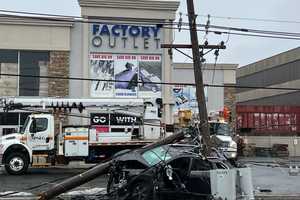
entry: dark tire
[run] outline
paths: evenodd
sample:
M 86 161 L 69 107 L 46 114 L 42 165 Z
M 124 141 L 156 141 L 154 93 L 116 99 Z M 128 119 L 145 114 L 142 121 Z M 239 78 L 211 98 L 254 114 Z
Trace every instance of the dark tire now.
M 27 170 L 29 165 L 29 161 L 27 157 L 27 156 L 22 153 L 14 152 L 12 152 L 6 157 L 5 162 L 5 168 L 8 173 L 12 175 L 19 175 L 24 174 Z
M 129 199 L 132 200 L 153 200 L 153 185 L 150 181 L 142 180 L 138 180 L 130 186 L 130 195 Z

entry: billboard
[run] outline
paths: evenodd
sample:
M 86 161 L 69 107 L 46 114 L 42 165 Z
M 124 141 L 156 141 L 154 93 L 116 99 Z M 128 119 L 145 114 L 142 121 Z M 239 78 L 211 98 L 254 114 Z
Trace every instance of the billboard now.
M 91 54 L 90 61 L 90 78 L 95 79 L 100 79 L 97 81 L 92 81 L 90 89 L 90 93 L 92 97 L 113 97 L 114 91 L 114 60 L 113 60 L 111 55 L 101 54 Z M 108 80 L 106 81 L 99 81 L 101 80 Z
M 137 90 L 138 70 L 138 63 L 137 56 L 135 55 L 116 55 L 115 58 L 115 96 L 118 97 L 137 97 Z
M 94 23 L 89 25 L 89 70 L 90 78 L 99 79 L 91 82 L 90 89 L 90 97 L 109 98 L 119 97 L 122 98 L 161 98 L 161 93 L 162 89 L 161 85 L 157 83 L 162 81 L 162 58 L 163 50 L 160 46 L 163 39 L 163 32 L 160 25 L 130 24 L 115 23 L 111 24 L 103 23 Z
M 162 85 L 157 83 L 163 82 L 162 81 L 162 74 L 161 69 L 162 71 L 161 62 L 161 56 L 143 55 L 144 56 L 140 56 L 139 63 L 139 81 L 141 82 L 139 85 L 139 96 L 142 97 L 154 97 L 152 96 L 160 97 L 161 95 Z
M 196 88 L 193 86 L 174 86 L 173 89 L 173 97 L 175 104 L 174 108 L 174 112 L 176 113 L 180 110 L 192 110 L 193 113 L 198 113 L 198 106 L 196 94 Z M 204 88 L 206 105 L 208 101 L 207 94 L 207 87 Z
M 91 85 L 90 94 L 93 97 L 105 97 L 142 98 L 157 98 L 161 97 L 161 91 L 162 89 L 160 83 L 162 78 L 161 73 L 161 55 L 139 55 L 131 54 L 133 55 L 123 54 L 106 54 L 95 52 L 90 52 L 90 77 L 99 80 L 92 81 Z

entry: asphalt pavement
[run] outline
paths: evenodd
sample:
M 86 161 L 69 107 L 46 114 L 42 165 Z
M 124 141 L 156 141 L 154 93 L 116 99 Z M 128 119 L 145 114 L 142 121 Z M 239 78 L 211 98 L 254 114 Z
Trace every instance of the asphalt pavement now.
M 67 178 L 71 177 L 80 173 L 87 169 L 51 168 L 43 169 L 29 169 L 28 173 L 24 175 L 18 176 L 13 176 L 8 174 L 4 171 L 0 169 L 0 199 L 11 199 L 7 197 L 11 197 L 13 199 L 17 199 L 17 197 L 25 197 L 29 199 L 34 199 L 34 196 L 50 187 L 50 186 L 60 182 Z M 91 181 L 68 192 L 65 196 L 74 196 L 82 194 L 90 195 L 105 191 L 107 176 L 101 176 Z M 25 200 L 24 198 L 21 199 Z
M 257 196 L 265 198 L 261 199 L 300 199 L 300 174 L 291 176 L 289 173 L 289 165 L 298 165 L 300 168 L 300 162 L 292 162 L 286 159 L 262 158 L 246 158 L 241 160 L 247 165 L 252 168 L 252 177 L 255 191 Z M 14 176 L 6 174 L 6 172 L 0 170 L 0 200 L 5 199 L 16 199 L 21 198 L 22 200 L 29 199 L 34 199 L 32 195 L 36 195 L 42 191 L 44 191 L 52 185 L 60 182 L 65 179 L 78 174 L 86 170 L 87 169 L 67 168 L 47 168 L 42 169 L 30 169 L 27 174 L 20 176 Z M 66 196 L 89 195 L 100 193 L 105 191 L 107 178 L 106 176 L 101 176 L 90 182 L 76 188 L 64 195 Z M 10 195 L 2 196 L 9 193 Z

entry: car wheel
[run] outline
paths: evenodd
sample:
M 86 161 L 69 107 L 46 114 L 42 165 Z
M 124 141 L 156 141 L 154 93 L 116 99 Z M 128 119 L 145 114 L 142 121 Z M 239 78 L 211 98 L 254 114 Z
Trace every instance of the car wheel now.
M 152 200 L 153 198 L 153 184 L 148 181 L 141 180 L 136 182 L 130 187 L 130 194 L 131 194 L 129 199 L 132 200 Z
M 29 163 L 29 161 L 27 157 L 23 154 L 21 153 L 17 153 L 17 152 L 15 153 L 11 153 L 10 156 L 9 154 L 5 160 L 5 168 L 8 173 L 14 175 L 19 175 L 23 174 L 27 171 Z

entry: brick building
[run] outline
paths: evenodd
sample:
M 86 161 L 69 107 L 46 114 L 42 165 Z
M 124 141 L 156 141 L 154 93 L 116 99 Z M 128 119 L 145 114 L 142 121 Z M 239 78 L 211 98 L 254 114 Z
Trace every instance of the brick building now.
M 32 18 L 19 18 L 15 16 L 10 17 L 2 16 L 0 20 L 0 70 L 1 74 L 15 74 L 41 76 L 69 76 L 70 48 L 70 34 L 73 23 L 34 19 Z M 65 80 L 44 79 L 28 77 L 6 76 L 2 75 L 0 78 L 0 96 L 40 96 L 44 97 L 67 96 L 69 95 L 69 82 Z M 0 135 L 8 133 L 19 127 L 23 124 L 29 112 L 25 111 L 20 110 L 9 113 L 0 113 Z

